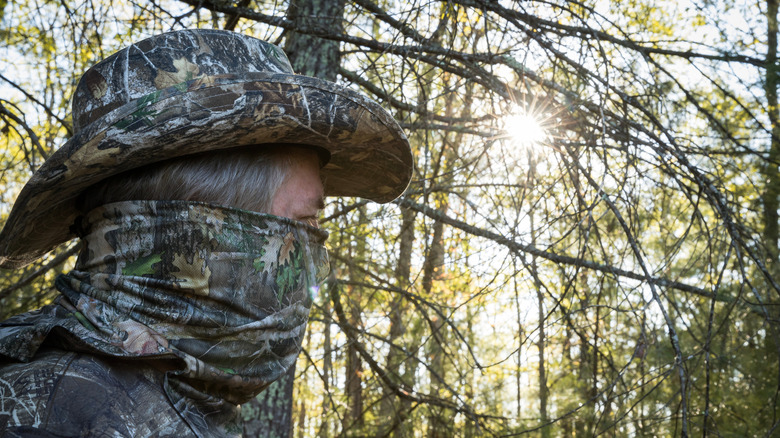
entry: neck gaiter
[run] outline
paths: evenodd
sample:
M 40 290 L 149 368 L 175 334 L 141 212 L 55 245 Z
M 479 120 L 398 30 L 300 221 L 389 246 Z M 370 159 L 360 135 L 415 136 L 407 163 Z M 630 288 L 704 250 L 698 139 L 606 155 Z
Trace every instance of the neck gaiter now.
M 301 347 L 312 299 L 328 270 L 327 254 L 323 244 L 327 233 L 285 218 L 198 203 L 178 201 L 131 201 L 105 205 L 92 211 L 82 222 L 84 246 L 74 270 L 58 278 L 55 285 L 68 299 L 74 313 L 93 338 L 81 340 L 115 355 L 140 357 L 175 354 L 185 365 L 183 369 L 166 372 L 165 390 L 174 405 L 194 428 L 215 431 L 238 419 L 236 405 L 246 402 L 286 372 L 296 359 Z

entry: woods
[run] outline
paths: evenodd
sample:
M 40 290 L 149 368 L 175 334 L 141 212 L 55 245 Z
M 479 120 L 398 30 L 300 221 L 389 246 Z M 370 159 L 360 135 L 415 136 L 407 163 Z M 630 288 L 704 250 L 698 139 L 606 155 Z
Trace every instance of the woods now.
M 245 436 L 335 437 L 340 436 L 773 436 L 780 425 L 779 249 L 780 141 L 777 1 L 502 1 L 284 0 L 264 1 L 180 0 L 109 2 L 0 0 L 0 213 L 4 219 L 23 184 L 46 157 L 72 134 L 69 100 L 79 76 L 97 60 L 141 37 L 182 28 L 221 28 L 248 34 L 284 47 L 297 72 L 337 81 L 378 101 L 400 121 L 412 145 L 416 165 L 411 187 L 395 202 L 384 206 L 355 198 L 330 198 L 321 223 L 330 234 L 331 277 L 315 298 L 304 348 L 293 371 L 243 409 Z M 22 270 L 0 272 L 0 314 L 4 318 L 50 302 L 54 277 L 72 267 L 75 242 Z

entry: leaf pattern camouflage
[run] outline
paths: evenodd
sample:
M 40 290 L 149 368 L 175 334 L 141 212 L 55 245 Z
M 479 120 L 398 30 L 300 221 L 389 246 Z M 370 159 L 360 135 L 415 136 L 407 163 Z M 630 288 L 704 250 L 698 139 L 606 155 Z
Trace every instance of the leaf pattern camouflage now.
M 41 423 L 44 411 L 49 425 L 57 423 L 57 410 L 47 405 L 46 385 L 51 386 L 56 369 L 52 364 L 61 364 L 66 351 L 92 354 L 73 361 L 88 371 L 82 379 L 87 381 L 111 368 L 105 360 L 140 361 L 134 378 L 114 377 L 97 385 L 120 385 L 123 393 L 137 393 L 138 399 L 158 400 L 159 413 L 147 413 L 146 423 L 182 428 L 171 416 L 174 411 L 197 436 L 232 436 L 239 433 L 237 405 L 249 400 L 278 378 L 294 363 L 301 347 L 313 295 L 329 271 L 324 232 L 286 218 L 186 201 L 130 201 L 105 205 L 93 211 L 80 222 L 85 243 L 74 270 L 57 278 L 55 285 L 62 295 L 58 302 L 39 311 L 21 315 L 0 324 L 0 356 L 32 364 L 0 366 L 0 428 L 28 427 Z M 150 363 L 171 364 L 165 373 Z M 146 424 L 132 426 L 139 430 L 153 430 Z M 47 351 L 53 345 L 60 349 L 60 354 Z
M 359 196 L 379 202 L 389 202 L 401 194 L 409 184 L 413 167 L 409 143 L 397 122 L 379 105 L 361 94 L 331 82 L 294 74 L 284 52 L 276 46 L 244 35 L 226 31 L 200 29 L 165 33 L 134 44 L 101 61 L 82 76 L 73 98 L 74 136 L 42 165 L 22 190 L 0 235 L 0 267 L 15 267 L 29 263 L 71 237 L 69 227 L 76 217 L 75 198 L 86 188 L 112 175 L 159 161 L 196 153 L 242 146 L 261 147 L 265 144 L 294 144 L 316 146 L 329 152 L 331 158 L 321 171 L 327 196 Z

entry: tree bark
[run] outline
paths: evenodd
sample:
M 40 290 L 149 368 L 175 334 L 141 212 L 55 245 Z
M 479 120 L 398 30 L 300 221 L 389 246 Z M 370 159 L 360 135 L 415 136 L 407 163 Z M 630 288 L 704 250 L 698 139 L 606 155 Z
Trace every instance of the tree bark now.
M 364 424 L 363 387 L 363 362 L 360 355 L 358 342 L 358 338 L 350 338 L 346 346 L 346 372 L 345 381 L 348 410 L 343 417 L 342 424 L 342 433 L 352 436 L 361 433 Z M 348 286 L 346 290 L 350 300 L 349 324 L 353 327 L 357 328 L 361 327 L 362 288 L 358 287 Z M 350 260 L 364 260 L 369 249 L 365 239 L 358 236 L 354 250 L 350 249 L 348 256 Z M 364 276 L 351 261 L 348 266 L 348 276 L 352 281 L 359 282 Z M 363 224 L 367 223 L 364 205 L 357 210 L 358 216 L 358 223 Z
M 330 386 L 332 369 L 332 345 L 330 324 L 326 323 L 324 327 L 323 352 L 323 388 L 325 394 L 329 394 L 331 390 Z M 330 433 L 329 424 L 327 420 L 330 409 L 330 399 L 326 396 L 322 398 L 322 422 L 317 436 L 320 438 L 328 438 Z M 330 300 L 326 295 L 323 305 L 323 313 L 326 315 L 331 315 L 331 309 Z
M 431 316 L 431 322 L 432 338 L 429 342 L 427 351 L 431 390 L 431 394 L 438 397 L 442 395 L 442 382 L 445 378 L 444 359 L 445 352 L 443 346 L 446 345 L 447 333 L 446 322 L 438 316 Z M 431 296 L 434 282 L 442 276 L 444 261 L 444 253 L 443 238 L 444 224 L 437 220 L 434 224 L 430 247 L 423 268 L 422 284 L 425 296 Z M 451 436 L 452 432 L 452 424 L 448 419 L 449 413 L 444 409 L 431 407 L 427 437 L 432 438 Z M 446 213 L 448 205 L 446 198 L 441 201 L 441 211 Z
M 409 358 L 392 346 L 400 341 L 406 330 L 406 316 L 408 305 L 404 296 L 396 295 L 392 302 L 389 317 L 390 321 L 389 340 L 390 344 L 386 358 L 386 367 L 389 378 L 397 381 L 403 386 L 410 388 L 410 382 L 405 381 L 401 375 L 401 364 Z M 410 209 L 402 209 L 402 223 L 400 237 L 398 262 L 395 273 L 399 288 L 404 289 L 409 288 L 412 262 L 412 253 L 415 236 L 414 228 L 416 212 Z M 397 408 L 395 403 L 396 395 L 392 390 L 386 387 L 380 404 L 381 413 L 381 420 L 384 424 L 382 429 L 387 432 L 396 429 L 400 419 L 409 408 L 407 401 L 401 401 L 404 406 Z M 407 436 L 404 430 L 396 432 L 402 436 Z M 414 365 L 407 363 L 407 368 Z
M 767 27 L 768 34 L 766 64 L 765 91 L 768 105 L 768 114 L 772 130 L 772 135 L 768 159 L 764 169 L 766 180 L 766 186 L 763 194 L 764 214 L 764 231 L 766 245 L 769 251 L 769 259 L 776 262 L 778 253 L 778 200 L 780 196 L 780 172 L 777 171 L 780 158 L 780 110 L 778 106 L 778 95 L 777 91 L 778 83 L 777 48 L 778 24 L 777 20 L 778 8 L 778 0 L 767 0 Z
M 243 435 L 247 437 L 278 438 L 287 438 L 292 436 L 292 415 L 293 391 L 295 372 L 295 366 L 292 366 L 285 375 L 271 385 L 254 399 L 242 406 L 242 415 L 244 422 Z
M 315 77 L 335 82 L 340 62 L 340 50 L 338 41 L 322 39 L 311 35 L 298 33 L 293 30 L 288 32 L 284 48 L 292 64 L 294 70 L 299 74 Z M 342 21 L 345 4 L 345 0 L 291 0 L 287 12 L 287 17 L 296 23 L 296 27 L 317 28 L 328 34 L 342 35 L 343 31 Z

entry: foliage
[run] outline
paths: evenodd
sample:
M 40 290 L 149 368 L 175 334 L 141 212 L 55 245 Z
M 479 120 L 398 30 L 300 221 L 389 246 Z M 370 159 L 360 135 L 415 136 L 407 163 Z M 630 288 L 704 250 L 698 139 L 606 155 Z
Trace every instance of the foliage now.
M 67 102 L 78 76 L 96 60 L 140 37 L 182 27 L 229 27 L 284 46 L 291 35 L 304 35 L 340 48 L 337 80 L 373 97 L 394 113 L 409 135 L 416 160 L 416 175 L 407 193 L 393 204 L 378 206 L 356 199 L 331 199 L 323 223 L 331 233 L 332 277 L 314 305 L 306 349 L 297 364 L 293 418 L 295 436 L 568 436 L 771 435 L 777 431 L 780 360 L 777 196 L 780 191 L 776 64 L 777 3 L 731 0 L 678 2 L 620 1 L 434 1 L 350 0 L 342 4 L 340 26 L 328 27 L 290 14 L 289 1 L 141 0 L 126 2 L 0 1 L 0 159 L 3 215 L 33 169 L 71 134 Z M 4 315 L 35 307 L 51 298 L 43 293 L 57 271 L 67 269 L 63 250 L 23 272 L 2 272 L 0 298 Z M 533 115 L 547 131 L 542 141 L 528 142 L 528 129 L 515 134 L 509 116 L 517 112 Z

